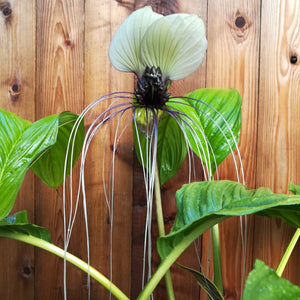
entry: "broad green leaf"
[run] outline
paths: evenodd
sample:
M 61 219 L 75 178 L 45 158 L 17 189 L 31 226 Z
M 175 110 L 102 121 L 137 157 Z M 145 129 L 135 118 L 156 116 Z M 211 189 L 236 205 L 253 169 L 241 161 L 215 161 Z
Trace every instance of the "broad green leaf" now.
M 181 115 L 190 127 L 183 123 L 183 128 L 189 140 L 193 150 L 211 170 L 211 174 L 214 174 L 217 166 L 236 148 L 239 138 L 241 123 L 241 110 L 242 100 L 240 94 L 234 89 L 200 89 L 188 94 L 184 98 L 172 99 L 166 104 L 187 116 Z M 191 134 L 192 127 L 198 138 L 198 142 Z M 202 150 L 199 144 L 199 140 L 202 145 Z M 202 137 L 204 133 L 206 138 Z
M 176 120 L 171 117 L 166 113 L 164 113 L 158 126 L 157 158 L 159 171 L 160 181 L 161 185 L 176 174 L 183 162 L 186 156 L 187 152 L 187 148 L 185 143 L 184 136 L 177 123 Z M 138 134 L 142 150 L 144 165 L 146 161 L 147 145 L 147 140 L 138 127 Z M 137 136 L 136 134 L 136 130 L 134 127 L 134 142 L 137 155 L 141 164 L 142 162 L 139 149 Z M 149 148 L 149 142 L 148 145 Z
M 203 274 L 198 271 L 187 267 L 177 263 L 178 266 L 190 272 L 194 277 L 198 283 L 205 291 L 208 295 L 210 299 L 215 300 L 220 300 L 224 299 L 224 298 L 215 285 L 212 281 Z
M 25 174 L 35 157 L 55 143 L 58 127 L 58 120 L 57 116 L 50 116 L 40 120 L 32 124 L 5 110 L 0 109 L 0 193 L 1 197 L 0 206 L 0 220 L 4 218 L 11 211 L 17 194 L 24 178 Z
M 254 299 L 259 300 L 300 300 L 300 287 L 294 285 L 287 280 L 278 276 L 274 270 L 267 266 L 260 260 L 256 260 L 255 264 L 254 269 L 250 272 L 246 281 L 245 288 L 243 294 L 243 300 L 252 300 Z
M 51 238 L 50 233 L 48 230 L 42 227 L 33 224 L 29 224 L 28 222 L 27 213 L 26 211 L 21 211 L 3 219 L 0 223 L 0 237 L 5 236 L 5 232 L 10 234 L 15 233 L 20 233 L 39 238 L 49 242 Z
M 264 215 L 268 215 L 268 210 L 271 209 L 289 206 L 295 210 L 299 209 L 300 200 L 300 196 L 296 195 L 274 194 L 269 188 L 259 188 L 255 190 L 251 190 L 239 183 L 225 180 L 226 181 L 219 181 L 197 182 L 185 185 L 176 193 L 177 213 L 174 224 L 170 234 L 158 240 L 157 246 L 162 259 L 166 257 L 171 250 L 193 231 L 198 230 L 198 236 L 203 233 L 207 226 L 211 226 L 231 216 L 237 216 L 257 213 L 264 211 Z M 289 214 L 286 218 L 283 210 L 282 215 L 282 219 L 290 221 Z M 298 227 L 300 226 L 300 219 L 292 218 L 297 221 L 293 224 Z
M 51 187 L 56 188 L 62 184 L 64 180 L 64 169 L 65 159 L 69 138 L 75 123 L 78 118 L 78 115 L 71 112 L 64 112 L 57 116 L 59 121 L 57 137 L 55 144 L 47 149 L 37 158 L 34 161 L 30 168 L 34 173 L 42 179 L 44 183 Z M 83 119 L 76 134 L 74 146 L 73 159 L 72 165 L 73 167 L 80 153 L 83 144 L 85 132 L 84 128 Z M 68 158 L 67 170 L 66 176 L 68 176 L 70 172 L 71 150 L 72 145 L 74 140 L 74 136 L 72 133 L 72 139 L 70 142 L 70 146 Z

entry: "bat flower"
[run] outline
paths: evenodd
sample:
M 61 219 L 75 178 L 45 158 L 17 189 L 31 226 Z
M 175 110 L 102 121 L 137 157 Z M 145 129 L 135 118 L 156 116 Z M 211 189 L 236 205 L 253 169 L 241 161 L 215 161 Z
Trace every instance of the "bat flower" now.
M 84 177 L 85 162 L 91 141 L 98 131 L 104 127 L 102 149 L 108 149 L 107 144 L 109 140 L 112 157 L 108 175 L 104 171 L 107 159 L 104 152 L 102 160 L 103 166 L 103 184 L 105 199 L 108 206 L 110 220 L 113 221 L 113 212 L 115 160 L 118 153 L 117 149 L 125 131 L 133 125 L 134 146 L 142 166 L 146 193 L 147 209 L 144 246 L 143 275 L 142 283 L 144 284 L 146 249 L 148 250 L 148 279 L 151 275 L 151 231 L 153 195 L 155 174 L 159 173 L 161 185 L 176 174 L 187 156 L 189 163 L 189 181 L 196 178 L 196 168 L 192 165 L 195 155 L 200 158 L 202 174 L 207 181 L 217 173 L 217 166 L 236 148 L 240 125 L 239 115 L 241 104 L 240 96 L 236 90 L 203 89 L 192 92 L 183 97 L 171 97 L 167 91 L 172 81 L 182 79 L 194 72 L 202 62 L 207 48 L 204 23 L 199 16 L 191 14 L 175 14 L 164 16 L 153 12 L 151 7 L 145 7 L 132 13 L 122 24 L 113 36 L 109 49 L 109 57 L 113 66 L 122 72 L 133 72 L 137 77 L 137 85 L 134 92 L 113 92 L 97 99 L 86 107 L 80 116 L 79 121 L 86 116 L 88 120 L 91 115 L 95 116 L 86 133 L 82 154 L 78 194 L 82 193 L 84 206 L 86 209 L 85 175 Z M 68 247 L 73 221 L 65 228 L 65 250 Z M 107 108 L 99 114 L 98 105 Z M 70 186 L 72 186 L 72 177 L 70 176 Z M 72 201 L 72 192 L 70 198 L 70 208 Z M 73 134 L 78 130 L 79 122 Z M 86 223 L 87 225 L 87 213 L 85 212 Z M 111 131 L 110 124 L 114 124 Z M 78 205 L 79 195 L 76 200 Z
M 156 13 L 152 11 L 151 7 L 147 6 L 134 12 L 124 21 L 115 34 L 112 39 L 109 50 L 109 57 L 114 67 L 120 71 L 135 73 L 138 79 L 137 86 L 135 93 L 137 101 L 143 106 L 155 108 L 161 108 L 169 98 L 168 89 L 172 80 L 179 80 L 193 73 L 200 65 L 204 57 L 207 47 L 207 41 L 205 35 L 205 27 L 203 21 L 199 16 L 191 14 L 175 14 L 164 16 Z

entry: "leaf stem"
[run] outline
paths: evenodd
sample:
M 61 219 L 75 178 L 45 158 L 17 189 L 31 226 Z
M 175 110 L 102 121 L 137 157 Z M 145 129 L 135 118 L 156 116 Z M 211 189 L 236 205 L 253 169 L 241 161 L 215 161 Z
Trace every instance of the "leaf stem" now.
M 155 171 L 155 176 L 154 181 L 155 179 L 154 185 L 155 199 L 156 211 L 157 221 L 158 227 L 159 237 L 165 236 L 165 232 L 163 215 L 161 197 L 161 193 L 159 176 L 158 165 L 156 160 Z M 165 274 L 165 280 L 168 297 L 170 300 L 175 298 L 172 282 L 170 270 L 168 270 Z
M 277 275 L 280 277 L 281 277 L 284 270 L 292 252 L 296 244 L 298 239 L 300 236 L 300 228 L 297 228 L 297 229 L 288 246 L 280 262 L 276 271 Z
M 107 278 L 98 271 L 77 257 L 73 255 L 54 245 L 53 244 L 39 238 L 29 235 L 15 232 L 11 232 L 4 230 L 0 230 L 0 237 L 8 238 L 23 242 L 40 248 L 45 250 L 51 253 L 56 255 L 61 258 L 66 258 L 66 260 L 77 267 L 83 271 L 87 273 L 89 272 L 90 276 L 97 281 L 109 291 L 118 299 L 123 300 L 129 300 L 129 298 L 117 287 Z
M 212 232 L 213 252 L 214 272 L 214 283 L 222 295 L 223 293 L 222 274 L 221 263 L 221 259 L 220 242 L 219 229 L 219 225 L 217 224 L 212 227 Z
M 212 217 L 210 216 L 201 221 L 201 227 L 198 222 L 194 222 L 191 227 L 191 230 L 185 235 L 182 238 L 163 260 L 142 291 L 138 297 L 138 300 L 147 300 L 150 296 L 157 285 L 164 275 L 169 269 L 171 266 L 190 244 L 204 232 L 210 228 L 217 223 L 222 221 L 229 217 L 223 216 L 216 216 Z

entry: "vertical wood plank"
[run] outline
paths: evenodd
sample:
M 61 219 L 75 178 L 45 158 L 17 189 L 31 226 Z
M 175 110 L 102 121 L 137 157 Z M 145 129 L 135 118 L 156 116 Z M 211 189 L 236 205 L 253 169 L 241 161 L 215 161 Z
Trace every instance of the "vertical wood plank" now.
M 300 76 L 299 62 L 300 52 L 300 5 L 299 1 L 262 1 L 262 8 L 260 79 L 259 108 L 257 154 L 257 177 L 256 182 L 257 186 L 265 186 L 271 188 L 274 192 L 287 193 L 289 181 L 299 185 L 300 179 L 300 173 L 299 168 L 300 158 L 298 154 L 300 144 L 299 140 L 300 132 L 299 124 L 300 110 L 299 98 Z M 256 217 L 255 222 L 255 237 L 254 256 L 261 259 L 268 265 L 276 269 L 292 235 L 294 230 L 279 220 Z M 300 281 L 299 272 L 295 266 L 300 265 L 300 248 L 298 244 L 289 262 L 283 276 L 299 285 Z M 291 63 L 292 55 L 299 59 L 296 64 Z
M 37 84 L 36 91 L 37 99 L 36 106 L 37 118 L 68 110 L 79 112 L 83 109 L 84 86 L 84 58 L 83 54 L 84 42 L 84 5 L 83 1 L 63 0 L 37 1 Z M 59 193 L 36 180 L 36 223 L 49 229 L 52 235 L 52 242 L 56 245 L 63 247 L 63 221 L 62 198 L 62 188 Z M 36 294 L 36 299 L 63 299 L 63 261 L 49 253 L 36 249 L 36 256 Z M 82 283 L 81 272 L 74 268 L 68 267 L 68 296 L 72 299 L 80 299 L 81 294 L 86 294 L 85 283 Z M 76 224 L 78 226 L 73 235 L 69 249 L 68 250 L 81 258 L 83 245 L 82 241 L 84 234 L 83 227 L 78 217 Z
M 207 64 L 207 87 L 222 88 L 229 88 L 233 87 L 237 89 L 243 98 L 242 115 L 242 124 L 239 147 L 241 151 L 245 174 L 246 184 L 250 188 L 255 186 L 256 147 L 256 140 L 258 80 L 259 44 L 260 4 L 259 0 L 252 1 L 236 0 L 219 0 L 215 1 L 208 1 L 208 41 Z M 239 299 L 240 295 L 243 260 L 240 226 L 238 218 L 233 218 L 221 224 L 220 228 L 223 281 L 226 299 Z M 220 170 L 220 175 L 221 179 L 226 179 L 237 180 L 232 159 L 229 157 L 222 164 Z M 249 246 L 247 250 L 246 273 L 252 268 L 251 248 Z M 248 233 L 248 246 L 251 242 L 252 236 L 251 230 Z M 248 225 L 251 229 L 251 221 L 253 220 L 248 218 Z
M 17 114 L 22 118 L 33 121 L 35 117 L 35 1 L 0 1 L 0 107 Z M 5 239 L 0 239 L 0 246 L 1 267 L 2 271 L 0 275 L 0 299 L 33 299 L 34 295 L 34 251 L 33 247 L 13 241 Z M 24 182 L 17 197 L 12 213 L 22 210 L 27 210 L 30 222 L 34 222 L 34 181 L 33 174 L 31 173 L 26 175 Z
M 99 97 L 112 92 L 125 91 L 133 92 L 133 74 L 122 73 L 114 69 L 109 60 L 108 51 L 112 36 L 119 26 L 131 12 L 131 7 L 121 1 L 98 0 L 86 0 L 85 5 L 85 84 L 85 106 Z M 105 163 L 104 170 L 106 185 L 108 186 L 108 178 L 110 171 L 114 138 L 117 123 L 112 121 L 106 134 L 104 126 L 97 134 L 90 148 L 86 164 L 87 191 L 91 254 L 91 264 L 108 277 L 110 277 L 110 233 L 111 227 L 103 186 L 103 155 L 105 151 Z M 112 253 L 112 280 L 126 295 L 130 296 L 131 278 L 131 245 L 132 211 L 132 195 L 133 191 L 132 180 L 132 133 L 130 123 L 129 127 L 123 135 L 118 145 L 115 161 L 115 179 L 113 230 Z M 97 283 L 92 280 L 92 294 L 95 299 L 108 299 L 109 293 Z M 93 112 L 93 118 L 87 120 L 87 124 L 91 123 L 94 117 L 107 109 L 111 102 L 105 101 Z M 120 130 L 127 124 L 130 113 L 121 119 Z M 105 135 L 105 150 L 103 145 Z

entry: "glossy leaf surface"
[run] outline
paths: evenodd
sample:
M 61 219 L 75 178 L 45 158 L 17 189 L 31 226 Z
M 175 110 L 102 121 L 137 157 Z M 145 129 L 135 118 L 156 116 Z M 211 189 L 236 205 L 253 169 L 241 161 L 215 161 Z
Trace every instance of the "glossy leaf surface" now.
M 243 300 L 250 300 L 254 299 L 259 300 L 272 300 L 277 299 L 283 300 L 300 299 L 300 287 L 294 285 L 287 280 L 278 276 L 275 271 L 266 265 L 260 260 L 256 260 L 254 268 L 249 274 L 247 278 L 243 295 Z
M 62 184 L 64 180 L 64 168 L 67 148 L 70 135 L 72 131 L 74 125 L 78 117 L 78 115 L 71 112 L 62 112 L 58 117 L 58 130 L 56 139 L 55 144 L 51 147 L 47 149 L 34 161 L 30 168 L 34 173 L 42 179 L 44 183 L 51 187 L 56 188 Z M 75 138 L 73 156 L 73 160 L 72 165 L 73 167 L 80 153 L 83 143 L 85 134 L 83 120 L 80 125 Z M 66 176 L 68 176 L 70 172 L 71 148 L 68 152 L 68 162 L 66 170 L 67 170 Z M 74 140 L 73 137 L 70 142 L 70 149 Z
M 55 115 L 47 117 L 31 124 L 27 121 L 23 120 L 14 114 L 0 109 L 0 183 L 0 193 L 1 197 L 0 208 L 0 220 L 4 218 L 9 213 L 13 206 L 17 194 L 24 178 L 25 174 L 35 157 L 44 151 L 49 147 L 55 143 L 58 127 L 58 119 Z
M 231 216 L 237 216 L 258 213 L 264 210 L 264 215 L 268 215 L 268 210 L 283 207 L 281 218 L 290 221 L 290 212 L 285 211 L 286 206 L 292 208 L 297 212 L 299 208 L 300 200 L 300 196 L 296 195 L 274 194 L 269 188 L 259 188 L 255 190 L 251 190 L 241 184 L 231 181 L 223 181 L 197 182 L 183 186 L 176 194 L 177 212 L 175 222 L 170 234 L 158 240 L 158 250 L 163 260 L 184 238 L 192 232 L 198 232 L 200 236 L 208 226 L 211 226 Z M 300 219 L 293 218 L 295 221 L 294 226 L 300 226 Z
M 15 199 L 20 188 L 27 170 L 31 167 L 37 175 L 41 177 L 48 185 L 56 187 L 63 182 L 63 169 L 66 150 L 68 139 L 72 128 L 78 116 L 70 112 L 65 112 L 59 115 L 48 116 L 33 123 L 23 120 L 16 115 L 7 111 L 0 109 L 0 193 L 1 197 L 0 206 L 0 220 L 7 216 L 14 204 Z M 83 124 L 81 124 L 75 145 L 73 165 L 80 152 L 84 135 L 84 131 Z M 36 163 L 34 167 L 31 164 Z M 54 144 L 56 146 L 51 148 Z
M 188 94 L 183 98 L 178 98 L 172 99 L 166 104 L 171 108 L 182 118 L 182 126 L 189 140 L 193 150 L 211 170 L 211 174 L 214 174 L 216 168 L 236 147 L 238 143 L 241 125 L 241 110 L 242 100 L 240 94 L 234 89 L 200 89 Z

